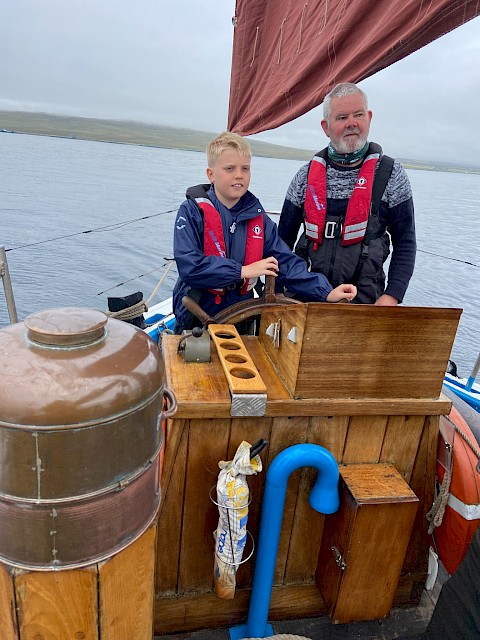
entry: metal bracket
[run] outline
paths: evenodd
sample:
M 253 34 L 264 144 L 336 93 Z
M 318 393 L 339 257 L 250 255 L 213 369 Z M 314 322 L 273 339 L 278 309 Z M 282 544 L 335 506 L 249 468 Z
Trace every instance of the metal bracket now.
M 292 327 L 290 331 L 288 332 L 287 339 L 293 343 L 296 344 L 297 340 L 297 334 L 296 327 Z
M 334 545 L 331 548 L 331 549 L 334 555 L 336 563 L 339 567 L 341 571 L 345 571 L 346 567 L 346 564 L 338 548 Z
M 262 393 L 257 394 L 253 393 L 240 394 L 238 393 L 231 393 L 232 402 L 231 403 L 231 415 L 235 417 L 262 417 L 265 415 L 267 402 L 267 395 Z
M 271 337 L 274 348 L 278 349 L 280 346 L 281 318 L 276 323 L 272 323 L 268 326 L 266 330 L 266 334 Z

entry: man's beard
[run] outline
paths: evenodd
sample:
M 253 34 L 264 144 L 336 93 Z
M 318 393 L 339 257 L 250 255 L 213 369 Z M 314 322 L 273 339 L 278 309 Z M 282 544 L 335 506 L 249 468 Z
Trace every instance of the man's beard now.
M 353 153 L 361 149 L 365 145 L 367 140 L 367 136 L 364 136 L 356 138 L 350 138 L 342 139 L 338 142 L 338 146 L 335 146 L 337 153 L 342 154 L 346 154 Z M 347 133 L 359 133 L 356 129 Z

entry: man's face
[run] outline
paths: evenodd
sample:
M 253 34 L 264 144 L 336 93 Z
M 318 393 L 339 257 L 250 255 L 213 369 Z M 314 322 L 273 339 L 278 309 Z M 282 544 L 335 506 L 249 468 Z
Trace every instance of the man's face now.
M 232 208 L 247 191 L 250 183 L 250 156 L 241 155 L 234 149 L 226 149 L 221 154 L 212 167 L 207 167 L 207 176 L 210 182 L 214 184 L 217 197 L 227 208 Z
M 372 116 L 372 112 L 367 110 L 364 98 L 361 94 L 358 93 L 340 98 L 332 98 L 331 103 L 331 113 L 328 121 L 324 119 L 321 123 L 323 129 L 325 133 L 330 139 L 333 146 L 338 153 L 345 154 L 357 151 L 363 147 L 367 140 Z

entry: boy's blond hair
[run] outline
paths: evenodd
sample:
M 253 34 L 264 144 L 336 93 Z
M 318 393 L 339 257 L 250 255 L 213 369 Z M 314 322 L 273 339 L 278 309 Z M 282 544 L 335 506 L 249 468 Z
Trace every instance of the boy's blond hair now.
M 213 168 L 213 166 L 223 152 L 228 149 L 236 150 L 241 155 L 251 157 L 251 149 L 249 143 L 243 138 L 237 134 L 227 131 L 225 131 L 216 136 L 208 145 L 206 150 L 208 166 Z

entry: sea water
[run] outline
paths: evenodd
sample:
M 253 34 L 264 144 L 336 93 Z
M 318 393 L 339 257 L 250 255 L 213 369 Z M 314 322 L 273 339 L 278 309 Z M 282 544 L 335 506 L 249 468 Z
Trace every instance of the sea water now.
M 204 153 L 38 136 L 2 133 L 0 137 L 0 245 L 5 246 L 19 321 L 36 310 L 62 306 L 84 306 L 107 309 L 107 296 L 121 296 L 140 290 L 147 301 L 161 278 L 162 284 L 149 305 L 170 296 L 176 279 L 175 265 L 166 273 L 171 258 L 174 219 L 188 186 L 206 181 Z M 480 175 L 430 171 L 408 170 L 415 201 L 418 248 L 416 268 L 404 301 L 407 305 L 463 308 L 463 313 L 452 353 L 461 375 L 468 376 L 480 349 Z M 251 189 L 269 211 L 280 211 L 290 179 L 304 162 L 263 158 L 253 158 Z M 9 324 L 3 291 L 0 286 L 0 327 Z

